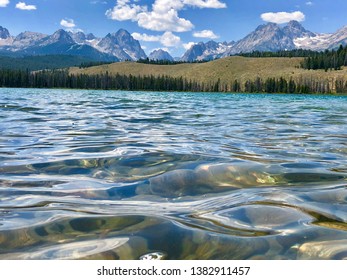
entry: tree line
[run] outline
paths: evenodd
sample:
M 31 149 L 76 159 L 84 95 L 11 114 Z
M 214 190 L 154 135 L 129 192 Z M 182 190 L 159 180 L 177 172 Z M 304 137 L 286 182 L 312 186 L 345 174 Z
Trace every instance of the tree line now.
M 336 50 L 327 50 L 323 52 L 317 52 L 305 58 L 303 62 L 301 63 L 301 67 L 305 69 L 313 69 L 311 70 L 324 69 L 325 71 L 332 70 L 341 70 L 342 65 L 343 66 L 347 66 L 347 46 L 345 47 L 341 46 Z
M 347 46 L 343 47 L 342 45 L 336 50 L 315 51 L 302 49 L 286 50 L 274 52 L 268 52 L 254 51 L 250 53 L 244 53 L 238 54 L 239 56 L 248 57 L 264 58 L 265 57 L 290 57 L 288 58 L 296 57 L 300 57 L 304 58 L 300 65 L 301 68 L 311 70 L 315 70 L 322 69 L 326 71 L 331 70 L 341 70 L 342 66 L 347 66 Z
M 318 80 L 301 78 L 296 80 L 281 78 L 270 78 L 263 80 L 259 77 L 254 80 L 248 80 L 243 83 L 237 80 L 233 80 L 227 83 L 219 81 L 201 82 L 186 79 L 182 77 L 158 76 L 149 75 L 145 76 L 122 75 L 122 74 L 111 75 L 107 72 L 103 74 L 88 75 L 86 74 L 71 74 L 66 70 L 47 70 L 34 72 L 18 70 L 0 70 L 0 87 L 37 88 L 59 88 L 82 89 L 119 90 L 126 90 L 133 91 L 137 90 L 154 91 L 180 91 L 203 92 L 230 92 L 285 93 L 347 93 L 347 81 L 340 79 L 333 81 L 326 79 Z
M 140 59 L 135 62 L 145 64 L 162 65 L 175 65 L 182 64 L 199 63 L 205 63 L 209 61 L 207 60 L 199 60 L 189 61 L 184 61 L 178 60 L 180 61 L 170 60 L 156 60 L 147 58 L 145 59 Z
M 249 57 L 262 58 L 281 57 L 285 57 L 289 58 L 296 57 L 310 57 L 316 55 L 318 52 L 310 50 L 300 49 L 296 49 L 292 50 L 283 50 L 274 52 L 268 51 L 255 51 L 248 53 L 241 53 L 236 55 L 238 56 Z
M 97 66 L 106 65 L 114 63 L 115 62 L 105 61 L 86 61 L 88 62 L 83 62 L 79 65 L 79 69 L 83 69 Z

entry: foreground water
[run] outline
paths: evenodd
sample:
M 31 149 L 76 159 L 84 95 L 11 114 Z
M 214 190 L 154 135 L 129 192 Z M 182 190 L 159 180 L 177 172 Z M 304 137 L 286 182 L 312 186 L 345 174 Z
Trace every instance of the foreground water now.
M 328 96 L 206 94 L 16 89 L 0 89 L 0 259 L 278 259 L 347 259 L 347 254 L 347 98 Z

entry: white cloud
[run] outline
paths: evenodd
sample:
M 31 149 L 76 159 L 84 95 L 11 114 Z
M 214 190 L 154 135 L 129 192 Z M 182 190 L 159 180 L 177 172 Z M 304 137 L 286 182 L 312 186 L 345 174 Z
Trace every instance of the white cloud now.
M 194 32 L 193 35 L 194 37 L 199 38 L 203 38 L 216 39 L 220 37 L 218 36 L 211 30 L 201 30 L 203 31 Z
M 148 42 L 159 42 L 161 36 L 157 36 L 144 34 L 136 33 L 137 32 L 130 34 L 137 40 Z
M 181 38 L 175 35 L 171 32 L 167 31 L 161 37 L 161 38 L 160 42 L 166 47 L 171 47 L 178 46 L 181 42 Z
M 148 9 L 147 8 L 146 6 L 140 6 L 135 4 L 131 4 L 128 2 L 132 2 L 129 0 L 118 0 L 116 6 L 112 9 L 106 11 L 106 16 L 111 19 L 119 21 L 124 21 L 129 20 L 136 21 L 137 17 L 140 12 L 144 12 Z
M 157 31 L 164 31 L 183 32 L 193 30 L 194 26 L 189 20 L 179 17 L 177 10 L 171 9 L 163 13 L 155 11 L 139 13 L 138 18 L 138 25 L 143 28 L 150 30 Z
M 19 2 L 16 4 L 16 8 L 22 10 L 35 10 L 37 9 L 35 5 L 28 5 L 24 2 Z
M 0 0 L 0 7 L 5 7 L 9 4 L 9 0 Z
M 158 36 L 145 34 L 136 33 L 132 33 L 132 36 L 137 40 L 148 42 L 160 42 L 163 46 L 168 47 L 173 47 L 178 46 L 181 42 L 181 41 L 180 37 L 177 36 L 172 33 L 173 32 L 168 31 L 161 35 L 156 35 Z
M 180 17 L 178 12 L 187 7 L 208 8 L 226 8 L 226 4 L 218 0 L 155 0 L 151 6 L 138 4 L 139 0 L 118 0 L 114 8 L 106 11 L 106 16 L 111 19 L 121 21 L 130 20 L 138 23 L 139 26 L 145 29 L 156 31 L 184 32 L 192 30 L 194 27 L 193 23 L 188 19 Z
M 221 2 L 218 0 L 185 0 L 184 3 L 188 5 L 194 6 L 200 8 L 216 8 L 214 9 L 226 8 L 227 6 L 225 3 Z
M 193 42 L 190 42 L 188 43 L 183 44 L 183 47 L 187 50 L 188 50 L 197 43 Z
M 261 17 L 264 21 L 269 22 L 280 24 L 286 23 L 290 21 L 295 20 L 301 22 L 305 20 L 305 16 L 302 12 L 298 11 L 297 11 L 290 13 L 284 12 L 272 13 L 273 12 L 261 14 Z
M 309 6 L 313 6 L 315 4 L 311 1 L 309 1 L 305 3 L 307 4 L 305 5 Z
M 60 23 L 60 25 L 66 28 L 72 28 L 76 27 L 76 24 L 75 24 L 73 19 L 62 19 Z
M 150 54 L 154 52 L 155 51 L 162 50 L 168 52 L 170 55 L 170 49 L 166 47 L 161 47 L 163 48 L 155 48 L 149 51 Z

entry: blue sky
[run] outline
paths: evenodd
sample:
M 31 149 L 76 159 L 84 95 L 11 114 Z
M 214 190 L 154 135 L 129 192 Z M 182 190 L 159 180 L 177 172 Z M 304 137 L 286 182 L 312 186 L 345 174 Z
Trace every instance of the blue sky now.
M 191 43 L 213 39 L 217 41 L 226 41 L 239 40 L 252 31 L 259 25 L 268 22 L 274 22 L 282 24 L 292 19 L 300 21 L 310 31 L 322 33 L 333 32 L 347 24 L 347 0 L 170 0 L 30 0 L 0 0 L 0 26 L 6 27 L 13 36 L 27 30 L 51 34 L 59 28 L 76 31 L 81 30 L 87 33 L 93 33 L 97 36 L 102 37 L 121 28 L 127 29 L 135 38 L 139 40 L 147 53 L 157 48 L 163 48 L 170 51 L 172 55 L 181 55 Z

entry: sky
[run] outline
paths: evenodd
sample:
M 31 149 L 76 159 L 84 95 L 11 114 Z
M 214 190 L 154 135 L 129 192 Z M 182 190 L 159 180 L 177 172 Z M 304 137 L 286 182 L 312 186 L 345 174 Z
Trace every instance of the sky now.
M 121 28 L 128 30 L 141 44 L 147 54 L 156 49 L 161 48 L 168 51 L 174 56 L 181 56 L 184 51 L 196 42 L 213 40 L 222 42 L 236 41 L 241 39 L 254 30 L 258 25 L 273 22 L 280 24 L 285 24 L 291 20 L 297 20 L 308 30 L 319 33 L 332 33 L 347 24 L 347 0 L 170 0 L 30 0 L 0 0 L 0 25 L 8 29 L 13 36 L 25 31 L 32 31 L 51 34 L 59 29 L 63 29 L 75 32 L 80 31 L 87 33 L 92 33 L 98 37 L 103 37 L 107 34 L 115 32 Z

